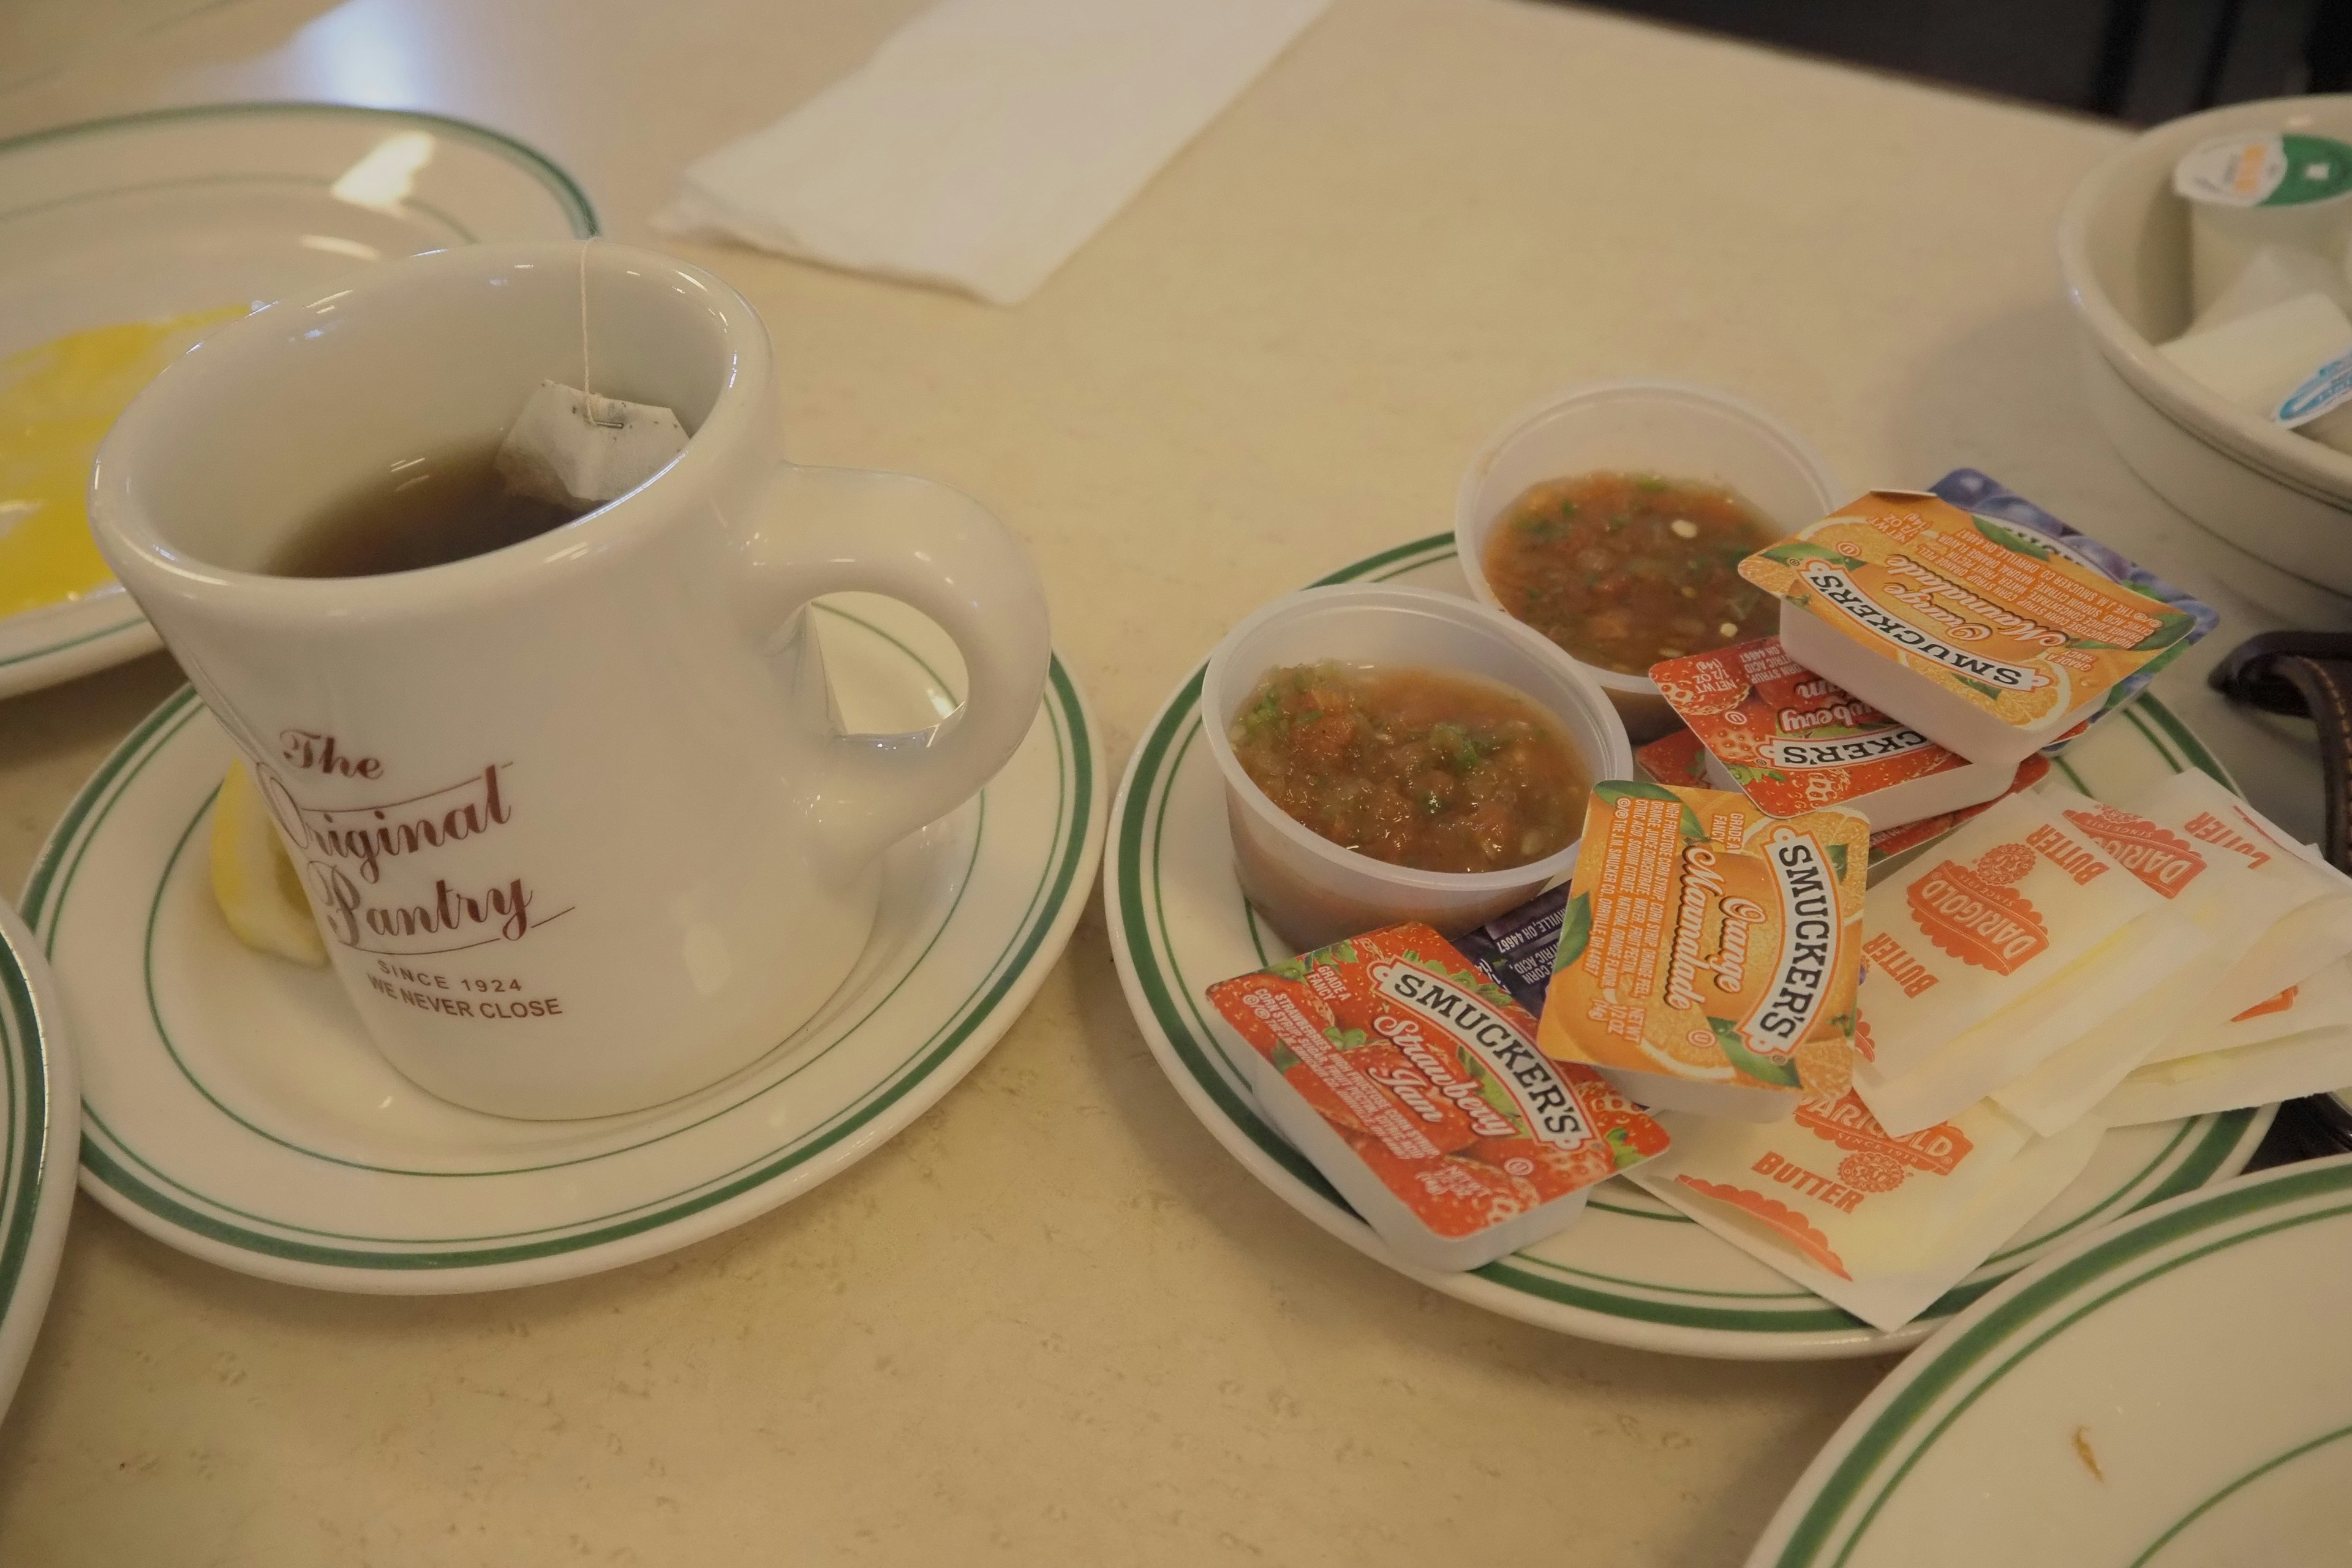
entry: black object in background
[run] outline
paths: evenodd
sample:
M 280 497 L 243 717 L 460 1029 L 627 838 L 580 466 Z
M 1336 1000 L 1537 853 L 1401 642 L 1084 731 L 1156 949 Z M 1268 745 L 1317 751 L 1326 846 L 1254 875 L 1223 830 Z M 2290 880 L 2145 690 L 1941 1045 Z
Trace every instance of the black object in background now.
M 2147 124 L 2221 103 L 2310 91 L 2338 91 L 2352 84 L 2352 0 L 1595 0 L 1601 7 L 2002 95 Z

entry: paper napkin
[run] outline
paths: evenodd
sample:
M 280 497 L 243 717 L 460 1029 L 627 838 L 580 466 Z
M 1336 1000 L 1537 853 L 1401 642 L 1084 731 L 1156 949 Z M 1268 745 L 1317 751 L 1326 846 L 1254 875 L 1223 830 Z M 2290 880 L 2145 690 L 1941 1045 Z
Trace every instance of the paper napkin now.
M 1024 300 L 1321 13 L 1328 0 L 947 0 L 894 34 L 866 66 L 766 129 L 707 155 L 686 170 L 677 201 L 655 221 L 674 235 L 724 237 L 832 266 L 963 290 L 1002 306 Z

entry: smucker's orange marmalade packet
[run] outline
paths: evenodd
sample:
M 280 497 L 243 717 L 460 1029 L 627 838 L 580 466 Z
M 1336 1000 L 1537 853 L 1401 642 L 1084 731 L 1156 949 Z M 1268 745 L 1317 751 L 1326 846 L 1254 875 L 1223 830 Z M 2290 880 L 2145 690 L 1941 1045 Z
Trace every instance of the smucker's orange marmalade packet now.
M 1742 576 L 1814 616 L 1849 640 L 1921 676 L 2008 725 L 2029 729 L 2076 710 L 2175 647 L 2194 630 L 2191 616 L 2068 560 L 2033 535 L 1981 520 L 1927 493 L 1873 492 L 1741 563 Z
M 1860 814 L 1832 809 L 1773 818 L 1739 794 L 1633 783 L 1602 783 L 1592 793 L 1538 1040 L 1553 1059 L 1595 1067 L 1624 1093 L 1646 1105 L 1756 1121 L 1785 1116 L 1801 1095 L 1840 1095 L 1850 1084 L 1870 828 Z
M 1402 1256 L 1426 1268 L 1472 1268 L 1556 1230 L 1580 1210 L 1585 1189 L 1666 1149 L 1664 1129 L 1590 1069 L 1549 1061 L 1535 1048 L 1536 1021 L 1488 974 L 1427 925 L 1404 924 L 1368 933 L 1209 987 L 1210 1001 L 1251 1048 L 1243 1064 L 1263 1110 Z

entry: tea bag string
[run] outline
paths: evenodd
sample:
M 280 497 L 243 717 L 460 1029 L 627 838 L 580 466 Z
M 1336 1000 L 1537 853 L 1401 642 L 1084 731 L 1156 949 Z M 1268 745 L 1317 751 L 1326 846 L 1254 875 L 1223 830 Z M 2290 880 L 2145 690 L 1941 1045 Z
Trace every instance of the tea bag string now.
M 593 240 L 590 238 L 581 241 L 578 262 L 578 289 L 583 363 L 582 393 L 584 408 L 592 423 L 609 427 L 619 427 L 626 423 L 625 415 L 609 399 L 600 399 L 593 394 L 591 363 L 588 299 L 588 250 Z

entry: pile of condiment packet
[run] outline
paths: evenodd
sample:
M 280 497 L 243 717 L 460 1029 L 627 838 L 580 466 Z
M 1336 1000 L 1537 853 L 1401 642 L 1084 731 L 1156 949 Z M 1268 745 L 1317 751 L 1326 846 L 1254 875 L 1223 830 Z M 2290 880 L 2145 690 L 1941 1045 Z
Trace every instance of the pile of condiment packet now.
M 2352 881 L 2209 776 L 2191 770 L 2101 802 L 2051 779 L 2049 755 L 2116 710 L 2217 619 L 2210 609 L 1966 469 L 1927 492 L 1876 491 L 1743 563 L 1742 574 L 1782 598 L 1780 636 L 1658 665 L 1652 674 L 1688 727 L 1637 753 L 1648 779 L 1595 785 L 1572 881 L 1451 942 L 1424 928 L 1397 928 L 1212 988 L 1212 998 L 1257 1053 L 1250 1070 L 1270 1115 L 1409 1261 L 1469 1268 L 1573 1219 L 1591 1182 L 1620 1173 L 1735 1245 L 1879 1329 L 1899 1328 L 1958 1283 L 2080 1174 L 2107 1128 L 2258 1105 L 2352 1082 Z M 1535 1137 L 1546 1106 L 1576 1108 L 1539 1180 L 1503 1160 L 1510 1191 L 1468 1167 Z M 1452 1021 L 1436 1062 L 1381 1042 L 1427 1041 L 1434 1020 Z

